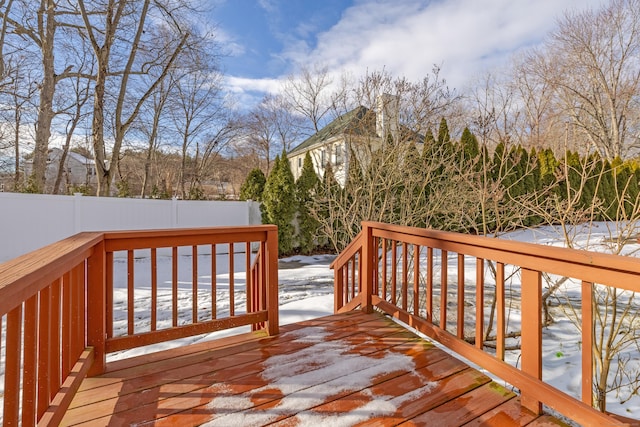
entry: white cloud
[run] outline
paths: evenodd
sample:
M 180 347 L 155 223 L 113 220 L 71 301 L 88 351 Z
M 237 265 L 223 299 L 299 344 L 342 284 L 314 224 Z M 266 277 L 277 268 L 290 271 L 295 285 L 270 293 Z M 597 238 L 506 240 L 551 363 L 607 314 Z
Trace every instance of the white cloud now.
M 361 0 L 343 14 L 342 20 L 327 32 L 318 35 L 318 47 L 311 52 L 290 51 L 290 58 L 301 63 L 312 61 L 325 63 L 336 69 L 347 68 L 362 73 L 367 69 L 380 69 L 384 67 L 394 74 L 418 80 L 428 74 L 434 64 L 442 65 L 444 76 L 455 86 L 461 86 L 474 76 L 488 68 L 500 65 L 517 49 L 539 43 L 554 26 L 557 18 L 564 10 L 574 7 L 598 6 L 603 0 L 531 0 L 527 1 L 499 0 L 460 0 L 434 1 L 408 0 Z
M 380 70 L 384 68 L 393 74 L 415 80 L 421 79 L 430 73 L 435 63 L 442 67 L 441 76 L 447 79 L 450 86 L 460 88 L 488 70 L 505 64 L 516 50 L 539 44 L 554 27 L 557 19 L 566 9 L 598 7 L 607 0 L 468 0 L 356 0 L 355 4 L 344 11 L 340 21 L 327 31 L 317 34 L 317 47 L 311 48 L 303 40 L 291 40 L 279 57 L 293 64 L 324 64 L 337 73 L 347 70 L 357 76 L 369 70 Z M 278 86 L 273 79 L 264 80 L 236 79 L 236 88 L 267 89 L 277 90 Z
M 280 80 L 276 78 L 268 79 L 254 79 L 230 76 L 225 78 L 225 85 L 228 89 L 230 91 L 234 93 L 253 92 L 275 92 L 279 90 L 281 84 Z
M 268 79 L 254 79 L 230 76 L 226 76 L 224 80 L 223 84 L 227 92 L 231 93 L 236 101 L 234 106 L 241 111 L 252 107 L 260 102 L 265 94 L 270 93 L 277 93 L 281 86 L 281 80 L 276 78 Z

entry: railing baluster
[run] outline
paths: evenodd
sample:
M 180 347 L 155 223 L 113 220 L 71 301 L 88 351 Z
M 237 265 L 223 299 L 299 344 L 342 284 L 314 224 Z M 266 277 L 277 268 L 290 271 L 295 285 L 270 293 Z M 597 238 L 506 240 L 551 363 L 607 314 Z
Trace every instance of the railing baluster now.
M 448 252 L 445 250 L 441 250 L 441 266 L 440 307 L 440 323 L 439 327 L 443 330 L 447 330 L 447 307 L 448 267 Z
M 114 315 L 113 311 L 114 297 L 113 293 L 114 267 L 113 259 L 114 257 L 113 252 L 107 252 L 105 259 L 105 272 L 106 278 L 105 289 L 104 289 L 106 297 L 105 305 L 106 311 L 105 315 L 106 317 L 106 328 L 107 338 L 113 337 L 113 315 Z
M 24 313 L 24 362 L 22 386 L 22 426 L 28 426 L 35 425 L 36 417 L 36 409 L 37 383 L 38 329 L 38 294 L 34 295 L 25 302 Z
M 356 273 L 357 269 L 357 264 L 359 257 L 360 252 L 358 250 L 354 256 L 350 264 L 351 268 L 351 280 L 352 284 L 351 293 L 351 299 L 355 298 L 358 293 L 360 289 L 360 284 L 357 277 Z
M 484 259 L 480 258 L 476 258 L 476 319 L 475 340 L 475 344 L 478 349 L 483 349 L 484 320 L 484 285 L 485 287 L 484 278 Z
M 235 300 L 234 277 L 234 246 L 232 242 L 229 245 L 229 316 L 235 316 Z
M 428 246 L 427 251 L 427 263 L 425 275 L 426 281 L 425 292 L 426 290 L 426 317 L 427 321 L 431 323 L 433 320 L 433 248 Z
M 504 360 L 505 352 L 505 333 L 506 321 L 505 316 L 506 312 L 505 307 L 505 284 L 504 263 L 496 263 L 496 288 L 495 292 L 496 304 L 497 328 L 496 337 L 496 357 L 500 360 Z
M 72 328 L 71 315 L 72 305 L 71 288 L 72 290 L 71 275 L 69 271 L 62 277 L 62 329 L 61 333 L 62 341 L 62 346 L 61 350 L 62 354 L 62 361 L 61 374 L 64 379 L 71 370 L 73 362 L 71 354 L 71 338 Z
M 172 324 L 175 328 L 178 324 L 178 247 L 172 247 Z
M 364 260 L 363 256 L 363 252 L 362 247 L 361 249 L 358 253 L 358 267 L 356 271 L 358 283 L 358 287 L 360 293 L 365 291 L 365 285 L 364 281 L 363 270 L 365 263 L 369 264 L 369 260 Z
M 253 292 L 252 286 L 251 263 L 251 242 L 246 242 L 245 249 L 245 280 L 246 302 L 246 313 L 251 313 L 251 303 Z
M 192 323 L 198 323 L 198 259 L 197 261 L 198 252 L 197 245 L 192 245 Z
M 211 310 L 211 315 L 212 320 L 217 318 L 217 251 L 216 244 L 212 244 L 211 247 Z
M 593 406 L 593 354 L 594 332 L 594 322 L 593 316 L 594 312 L 593 283 L 582 281 L 582 300 L 581 304 L 582 310 L 582 374 L 582 381 L 581 394 L 582 402 L 590 406 Z
M 127 253 L 127 331 L 128 335 L 134 335 L 134 314 L 135 292 L 134 286 L 135 286 L 134 279 L 135 281 L 134 264 L 134 255 L 133 250 L 128 250 Z
M 391 300 L 392 304 L 396 305 L 397 301 L 397 243 L 394 239 L 392 242 L 392 252 L 391 257 L 392 255 L 391 266 Z
M 343 305 L 349 302 L 350 289 L 349 280 L 349 263 L 348 261 L 342 269 L 343 270 L 344 284 L 344 292 Z
M 60 352 L 61 339 L 60 335 L 61 329 L 61 315 L 60 311 L 61 307 L 61 287 L 60 278 L 51 285 L 51 291 L 50 295 L 51 299 L 50 316 L 51 334 L 49 350 L 49 359 L 50 369 L 49 382 L 50 400 L 54 397 L 60 387 L 61 381 L 60 365 L 61 361 Z
M 458 274 L 457 293 L 457 335 L 459 339 L 464 339 L 464 327 L 465 305 L 465 264 L 465 258 L 464 254 L 458 254 L 457 259 Z
M 50 401 L 49 383 L 48 379 L 50 375 L 50 362 L 48 356 L 51 343 L 51 330 L 52 326 L 50 320 L 51 305 L 50 286 L 48 286 L 41 291 L 39 297 L 40 313 L 39 331 L 38 336 L 39 340 L 38 353 L 38 388 L 37 407 L 38 419 L 42 416 L 48 408 Z
M 419 266 L 420 262 L 420 245 L 413 245 L 413 257 L 414 269 L 413 274 L 414 278 L 413 285 L 413 314 L 419 317 L 420 313 L 419 309 L 420 307 L 419 301 L 420 297 L 419 293 L 420 279 L 420 270 Z
M 351 274 L 351 264 L 353 263 L 353 259 L 350 259 L 345 266 L 345 303 L 348 303 L 352 299 L 353 293 L 353 289 L 355 285 L 353 282 L 353 278 Z
M 381 258 L 382 268 L 382 278 L 381 276 L 382 284 L 382 299 L 386 301 L 387 299 L 387 239 L 382 239 L 382 254 Z
M 268 248 L 268 242 L 264 241 L 261 245 L 261 263 L 262 273 L 261 284 L 260 305 L 260 309 L 265 310 L 267 309 L 267 292 L 268 276 L 267 276 L 269 272 L 268 267 L 268 257 L 269 253 Z
M 374 262 L 373 269 L 374 267 L 373 278 L 373 294 L 380 296 L 379 292 L 380 288 L 379 285 L 380 281 L 379 274 L 380 269 L 379 262 L 380 257 L 379 252 L 380 238 L 374 237 L 373 250 L 374 248 Z
M 157 264 L 157 248 L 151 248 L 151 285 L 151 311 L 150 330 L 153 331 L 157 330 L 157 321 L 158 299 L 158 287 Z
M 86 345 L 85 338 L 87 334 L 86 326 L 87 322 L 85 306 L 86 296 L 85 289 L 85 285 L 87 282 L 87 261 L 84 261 L 76 267 L 74 278 L 74 284 L 73 288 L 75 293 L 75 299 L 72 306 L 75 311 L 74 322 L 75 326 L 74 331 L 77 331 L 74 340 L 74 359 L 77 359 L 84 350 Z
M 405 241 L 402 244 L 402 285 L 401 283 L 402 289 L 402 307 L 406 312 L 408 305 L 408 255 L 407 257 L 408 249 L 408 245 Z
M 10 311 L 7 315 L 5 359 L 5 363 L 4 405 L 3 420 L 5 425 L 18 425 L 20 410 L 19 402 L 20 390 L 20 386 L 22 338 L 22 302 L 19 305 Z

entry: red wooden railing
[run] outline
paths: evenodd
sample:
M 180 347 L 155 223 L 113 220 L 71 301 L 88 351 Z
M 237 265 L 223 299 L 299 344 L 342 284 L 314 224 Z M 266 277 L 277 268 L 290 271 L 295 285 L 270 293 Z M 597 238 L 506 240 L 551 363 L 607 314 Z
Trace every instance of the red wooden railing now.
M 636 292 L 640 292 L 640 260 L 632 258 L 422 229 L 364 221 L 361 233 L 332 263 L 335 276 L 335 311 L 340 312 L 361 308 L 366 311 L 378 309 L 399 319 L 521 390 L 522 405 L 537 413 L 541 412 L 543 404 L 584 425 L 621 425 L 620 421 L 592 408 L 594 319 L 593 300 L 593 285 L 598 284 Z M 578 400 L 542 381 L 542 273 L 548 273 L 576 279 L 581 282 L 582 399 Z M 519 270 L 521 286 L 520 294 L 522 323 L 521 328 L 520 367 L 504 362 L 506 335 L 506 309 L 511 302 L 505 292 L 505 265 L 510 271 Z M 485 292 L 495 289 L 496 306 L 495 337 L 495 351 L 486 351 L 483 339 L 487 326 L 485 315 Z M 465 267 L 468 263 L 474 267 L 475 277 L 465 277 Z M 489 265 L 494 274 L 490 284 L 485 278 Z M 472 310 L 466 308 L 466 303 L 476 307 Z
M 58 425 L 84 376 L 104 373 L 108 353 L 240 326 L 250 326 L 254 330 L 262 327 L 270 335 L 278 333 L 277 257 L 277 229 L 274 225 L 195 229 L 96 233 L 82 233 L 0 265 L 0 308 L 2 356 L 0 368 L 4 376 L 4 390 L 2 395 L 3 425 Z M 216 298 L 219 266 L 215 255 L 221 247 L 227 252 L 228 302 Z M 126 264 L 126 306 L 118 309 L 114 305 L 114 276 L 116 263 Z M 186 252 L 191 257 L 190 288 L 183 290 L 178 280 L 178 259 Z M 171 305 L 170 324 L 163 324 L 158 317 L 160 292 L 166 293 Z M 161 252 L 171 259 L 171 277 L 162 283 L 158 273 L 158 259 Z M 211 298 L 198 298 L 202 293 L 199 283 L 204 272 L 210 273 Z M 150 308 L 142 312 L 135 303 L 142 288 L 150 294 Z M 212 253 L 210 264 L 205 267 L 198 264 L 198 252 L 206 248 Z M 148 258 L 150 271 L 141 273 L 135 262 L 141 256 Z M 186 295 L 190 308 L 179 307 L 178 300 Z M 245 278 L 246 292 L 237 287 L 243 271 Z M 141 327 L 135 320 L 148 316 L 148 326 Z M 243 307 L 234 299 L 246 293 L 246 303 Z M 221 316 L 219 306 L 223 302 L 228 307 Z

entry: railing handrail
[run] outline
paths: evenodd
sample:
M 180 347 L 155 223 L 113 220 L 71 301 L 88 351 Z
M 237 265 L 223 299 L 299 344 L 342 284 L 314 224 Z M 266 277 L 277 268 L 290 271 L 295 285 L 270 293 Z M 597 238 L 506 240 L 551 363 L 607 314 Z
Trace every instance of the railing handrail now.
M 457 252 L 457 245 L 463 245 L 469 248 L 477 248 L 477 250 L 466 251 L 465 254 L 510 263 L 514 262 L 514 255 L 518 256 L 517 265 L 527 268 L 538 269 L 542 258 L 545 262 L 545 271 L 554 274 L 566 274 L 567 270 L 562 266 L 571 265 L 571 277 L 578 279 L 595 282 L 635 292 L 640 292 L 640 282 L 624 282 L 620 283 L 620 279 L 628 274 L 640 275 L 640 258 L 619 256 L 605 253 L 536 244 L 489 237 L 402 226 L 375 222 L 363 222 L 363 227 L 369 227 L 373 229 L 374 237 L 384 237 L 389 235 L 384 232 L 396 233 L 407 236 L 414 236 L 420 238 L 433 239 L 435 248 Z M 495 255 L 500 255 L 498 260 Z
M 106 251 L 114 251 L 149 248 L 149 246 L 141 246 L 138 240 L 153 241 L 155 248 L 216 243 L 242 243 L 249 239 L 255 241 L 266 241 L 268 232 L 278 231 L 276 225 L 257 225 L 255 226 L 241 226 L 237 227 L 229 226 L 216 227 L 188 228 L 161 230 L 119 231 L 111 231 L 102 233 L 107 244 Z
M 8 312 L 34 295 L 50 283 L 45 280 L 50 277 L 59 277 L 66 272 L 69 266 L 74 266 L 90 256 L 96 244 L 102 240 L 102 233 L 92 232 L 83 232 L 67 238 L 0 264 L 0 317 L 8 313 Z
M 476 236 L 374 222 L 362 222 L 362 232 L 331 265 L 335 272 L 336 311 L 348 311 L 359 306 L 366 311 L 376 308 L 390 314 L 521 389 L 523 406 L 539 413 L 542 402 L 579 422 L 594 423 L 601 425 L 620 425 L 625 421 L 615 420 L 591 407 L 593 339 L 593 284 L 597 283 L 623 290 L 640 291 L 640 259 L 480 236 Z M 582 281 L 582 389 L 583 402 L 542 381 L 541 355 L 542 351 L 542 273 L 558 274 Z M 497 315 L 496 326 L 496 355 L 491 355 L 483 351 L 484 304 L 475 304 L 475 344 L 465 341 L 464 311 L 465 292 L 458 292 L 465 285 L 465 257 L 476 259 L 475 299 L 484 301 L 484 261 L 492 261 L 497 265 L 496 280 Z M 522 305 L 522 351 L 519 368 L 504 362 L 505 338 L 504 265 L 511 265 L 521 268 L 521 299 L 528 302 Z M 456 296 L 457 326 L 447 326 L 447 296 L 450 279 L 447 260 L 450 254 L 457 254 L 457 283 L 452 281 Z M 440 283 L 435 283 L 433 270 L 434 250 L 441 250 Z M 435 324 L 432 318 L 434 287 L 440 294 L 440 318 Z M 407 258 L 421 252 L 417 248 L 426 249 L 425 265 L 414 260 L 410 270 Z M 425 296 L 426 317 L 416 302 L 420 294 Z M 407 292 L 412 292 L 413 307 L 408 307 Z M 425 273 L 424 282 L 420 283 L 420 269 Z M 456 329 L 455 335 L 447 328 Z
M 343 264 L 353 257 L 362 247 L 362 237 L 363 233 L 361 230 L 348 245 L 338 255 L 331 263 L 329 267 L 332 269 L 336 268 L 336 266 Z

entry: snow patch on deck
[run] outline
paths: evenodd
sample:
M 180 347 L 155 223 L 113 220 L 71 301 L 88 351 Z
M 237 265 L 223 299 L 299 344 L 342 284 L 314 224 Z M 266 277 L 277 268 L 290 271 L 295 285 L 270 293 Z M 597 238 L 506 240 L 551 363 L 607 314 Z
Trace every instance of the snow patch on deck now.
M 350 425 L 373 417 L 391 415 L 406 401 L 420 398 L 434 387 L 436 383 L 428 383 L 423 387 L 398 397 L 374 395 L 368 390 L 363 390 L 373 385 L 376 378 L 394 372 L 415 372 L 415 364 L 411 356 L 387 350 L 373 355 L 360 355 L 356 348 L 345 339 L 328 341 L 329 332 L 320 326 L 290 332 L 297 335 L 296 342 L 313 343 L 309 347 L 287 354 L 272 356 L 264 362 L 265 369 L 260 376 L 269 384 L 244 393 L 216 398 L 207 406 L 219 415 L 204 426 L 221 426 L 240 425 L 245 426 L 262 425 L 273 422 L 282 417 L 295 415 L 295 421 L 297 425 L 330 426 Z M 360 391 L 370 400 L 349 412 L 331 413 L 316 413 L 311 409 L 328 401 L 333 397 Z M 276 405 L 262 410 L 255 407 L 254 398 L 265 392 L 272 394 L 277 389 L 283 396 Z

